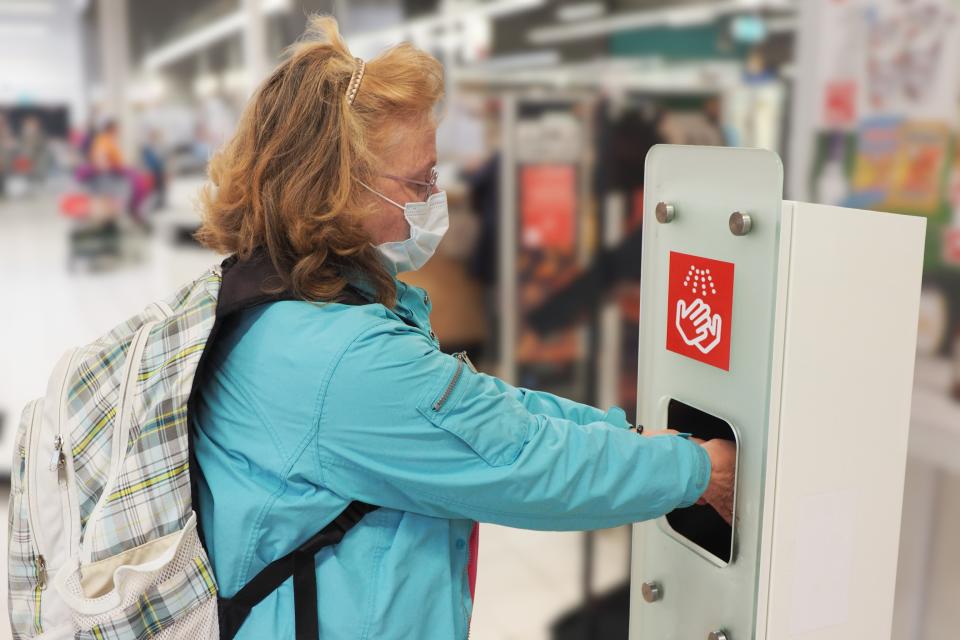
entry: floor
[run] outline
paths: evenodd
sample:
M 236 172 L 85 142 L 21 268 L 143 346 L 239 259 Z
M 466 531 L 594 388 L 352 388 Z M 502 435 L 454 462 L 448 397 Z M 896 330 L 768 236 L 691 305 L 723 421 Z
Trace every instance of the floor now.
M 157 219 L 154 234 L 138 248 L 147 258 L 106 272 L 66 271 L 68 223 L 57 215 L 55 199 L 48 195 L 0 204 L 0 361 L 0 412 L 7 416 L 0 439 L 0 470 L 8 470 L 12 452 L 10 441 L 20 407 L 43 391 L 46 377 L 63 348 L 92 340 L 121 319 L 168 293 L 217 260 L 211 253 L 191 247 L 175 247 L 167 235 L 171 215 Z M 484 525 L 481 529 L 481 560 L 471 638 L 486 640 L 547 640 L 551 621 L 581 602 L 582 533 L 541 533 Z M 913 464 L 908 472 L 895 640 L 943 640 L 956 637 L 955 629 L 960 628 L 960 544 L 960 480 L 957 476 L 943 477 Z M 621 583 L 627 578 L 628 556 L 627 528 L 597 532 L 595 582 L 598 592 Z M 0 620 L 6 619 L 6 572 L 0 583 Z M 6 527 L 0 527 L 0 567 L 6 562 Z M 10 487 L 0 484 L 0 508 L 5 514 Z M 916 522 L 932 515 L 935 527 L 917 528 Z M 6 624 L 0 622 L 0 640 L 10 637 Z

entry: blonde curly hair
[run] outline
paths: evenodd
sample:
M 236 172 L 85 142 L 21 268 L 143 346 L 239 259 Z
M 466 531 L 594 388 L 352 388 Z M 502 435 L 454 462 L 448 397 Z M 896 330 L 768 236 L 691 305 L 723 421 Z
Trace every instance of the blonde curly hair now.
M 312 16 L 303 37 L 288 49 L 288 56 L 261 85 L 246 106 L 233 137 L 210 159 L 209 182 L 201 193 L 203 223 L 196 236 L 202 244 L 218 252 L 235 254 L 245 260 L 260 246 L 266 250 L 282 281 L 282 285 L 304 300 L 333 301 L 340 299 L 351 273 L 360 273 L 375 290 L 378 301 L 392 308 L 397 296 L 393 276 L 385 269 L 360 222 L 364 211 L 360 181 L 371 185 L 398 125 L 436 126 L 436 109 L 443 95 L 443 70 L 436 58 L 406 43 L 392 47 L 368 62 L 353 103 L 348 102 L 347 91 L 357 63 L 340 36 L 335 19 L 327 16 Z

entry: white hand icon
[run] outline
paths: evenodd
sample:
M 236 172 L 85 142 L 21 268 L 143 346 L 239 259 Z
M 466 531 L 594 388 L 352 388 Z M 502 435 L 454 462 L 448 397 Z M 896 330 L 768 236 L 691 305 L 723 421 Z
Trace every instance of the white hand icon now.
M 678 332 L 685 343 L 698 349 L 705 354 L 713 350 L 721 340 L 722 326 L 722 319 L 719 314 L 711 314 L 711 307 L 701 299 L 697 298 L 688 306 L 684 300 L 678 300 L 675 321 Z

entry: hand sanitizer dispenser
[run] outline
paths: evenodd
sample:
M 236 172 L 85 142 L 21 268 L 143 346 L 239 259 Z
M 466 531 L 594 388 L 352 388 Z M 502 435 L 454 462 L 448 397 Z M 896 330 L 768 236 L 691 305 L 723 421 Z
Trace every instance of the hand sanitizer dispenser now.
M 925 228 L 925 219 L 782 200 L 782 165 L 777 155 L 764 150 L 656 145 L 646 159 L 637 419 L 648 428 L 676 428 L 704 439 L 724 438 L 737 443 L 735 512 L 731 527 L 708 506 L 694 506 L 634 527 L 630 640 L 847 640 L 890 637 L 905 466 Z

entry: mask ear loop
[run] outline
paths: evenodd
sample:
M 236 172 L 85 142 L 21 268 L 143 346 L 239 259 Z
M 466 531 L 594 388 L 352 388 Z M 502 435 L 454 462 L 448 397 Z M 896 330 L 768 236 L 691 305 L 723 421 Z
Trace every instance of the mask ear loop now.
M 357 182 L 367 189 L 367 190 L 383 199 L 393 205 L 405 212 L 406 208 L 383 194 L 375 190 L 365 183 L 363 181 L 357 180 Z

